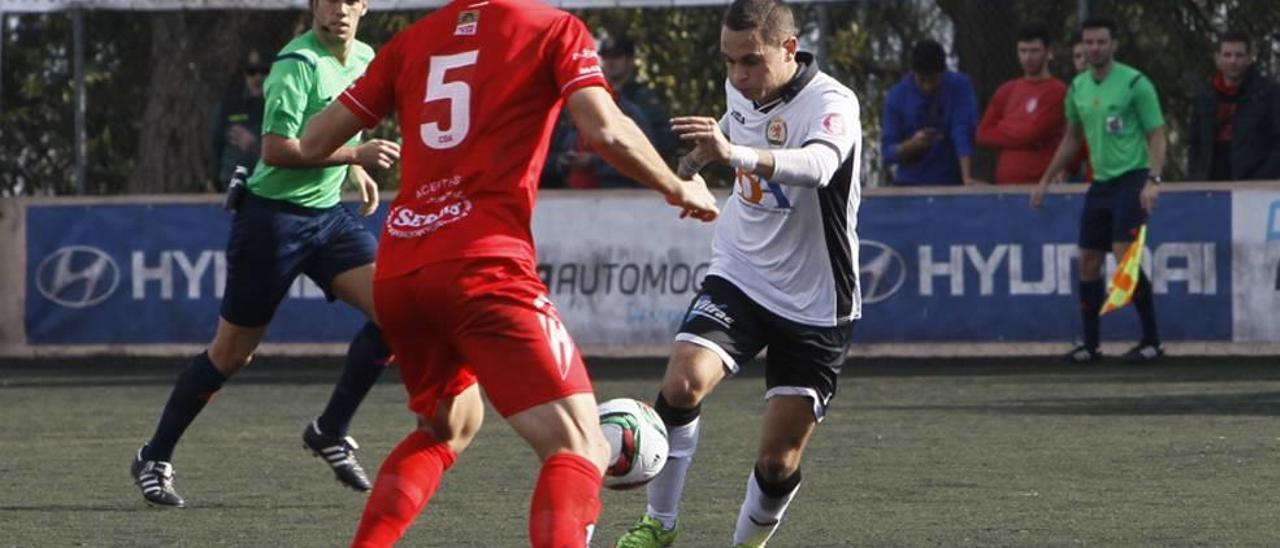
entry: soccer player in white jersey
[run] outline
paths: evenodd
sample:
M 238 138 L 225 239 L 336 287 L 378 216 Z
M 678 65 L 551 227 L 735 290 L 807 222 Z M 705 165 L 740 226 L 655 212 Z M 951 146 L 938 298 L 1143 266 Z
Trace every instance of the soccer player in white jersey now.
M 758 456 L 749 475 L 732 543 L 737 546 L 764 546 L 774 532 L 801 481 L 800 462 L 805 446 L 836 390 L 837 378 L 861 307 L 857 276 L 858 243 L 855 227 L 861 192 L 856 182 L 862 143 L 858 102 L 853 92 L 818 69 L 812 55 L 798 51 L 794 15 L 780 0 L 735 0 L 724 17 L 720 44 L 728 74 L 726 89 L 728 111 L 722 118 L 686 117 L 672 119 L 673 131 L 697 148 L 680 162 L 685 175 L 713 162 L 728 164 L 736 170 L 735 190 L 715 227 L 712 265 L 679 330 L 655 407 L 669 430 L 670 457 L 662 473 L 648 485 L 648 512 L 616 544 L 625 548 L 668 546 L 675 542 L 679 501 L 698 440 L 700 403 L 718 383 L 766 348 L 766 407 Z

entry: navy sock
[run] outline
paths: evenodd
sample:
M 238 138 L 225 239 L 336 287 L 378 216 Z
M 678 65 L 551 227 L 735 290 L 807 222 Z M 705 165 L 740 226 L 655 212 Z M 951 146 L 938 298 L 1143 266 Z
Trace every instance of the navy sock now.
M 382 339 L 380 330 L 373 322 L 367 322 L 361 330 L 357 332 L 350 344 L 344 369 L 327 405 L 317 421 L 317 425 L 322 433 L 329 436 L 345 437 L 358 407 L 386 368 L 391 352 Z
M 192 358 L 185 370 L 180 374 L 166 403 L 154 434 L 143 450 L 143 459 L 148 460 L 171 461 L 174 448 L 187 428 L 195 419 L 207 403 L 222 386 L 226 379 L 214 366 L 210 360 L 206 351 Z
M 1159 337 L 1156 324 L 1153 294 L 1150 282 L 1146 274 L 1140 271 L 1132 301 L 1140 320 L 1143 335 L 1140 344 L 1147 345 L 1159 345 Z
M 1099 314 L 1105 298 L 1105 288 L 1103 280 L 1095 280 L 1091 281 L 1081 281 L 1079 285 L 1081 297 L 1081 314 L 1083 326 L 1083 344 L 1090 349 L 1096 350 L 1099 346 L 1099 325 L 1100 321 Z

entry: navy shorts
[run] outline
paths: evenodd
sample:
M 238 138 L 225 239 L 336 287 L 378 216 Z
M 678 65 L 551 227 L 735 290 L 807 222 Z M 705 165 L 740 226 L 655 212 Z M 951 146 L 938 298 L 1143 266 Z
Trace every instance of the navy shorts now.
M 226 253 L 227 271 L 225 292 L 220 315 L 230 323 L 245 327 L 265 326 L 299 274 L 305 274 L 321 288 L 330 302 L 335 299 L 331 283 L 338 274 L 375 262 L 377 241 L 353 212 L 341 205 L 320 209 L 303 207 L 288 202 L 264 198 L 249 193 L 233 217 Z
M 1096 181 L 1091 184 L 1087 192 L 1081 218 L 1079 247 L 1083 249 L 1110 252 L 1114 242 L 1130 242 L 1136 239 L 1139 228 L 1147 221 L 1147 215 L 1138 198 L 1148 179 L 1148 170 L 1139 168 L 1108 181 Z
M 852 338 L 852 324 L 828 327 L 799 324 L 766 310 L 730 282 L 717 276 L 707 276 L 686 314 L 676 339 L 702 346 L 717 354 L 731 373 L 737 373 L 741 366 L 767 347 L 766 368 L 766 398 L 778 395 L 804 396 L 812 399 L 815 417 L 820 421 L 837 389 L 837 380 Z

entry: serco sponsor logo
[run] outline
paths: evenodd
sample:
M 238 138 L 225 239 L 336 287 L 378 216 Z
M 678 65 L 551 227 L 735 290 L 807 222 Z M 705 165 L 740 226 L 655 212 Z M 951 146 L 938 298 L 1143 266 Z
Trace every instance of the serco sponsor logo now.
M 388 233 L 393 236 L 404 238 L 418 237 L 460 220 L 468 216 L 474 207 L 471 201 L 465 199 L 461 201 L 446 205 L 430 213 L 419 213 L 406 207 L 401 207 L 392 212 L 388 220 Z
M 862 291 L 863 304 L 872 304 L 886 300 L 898 292 L 906 281 L 906 264 L 904 258 L 894 249 L 882 243 L 871 240 L 861 240 L 859 254 L 860 259 L 859 280 Z
M 41 261 L 36 270 L 36 287 L 40 294 L 50 301 L 67 308 L 85 308 L 97 305 L 109 298 L 119 285 L 121 276 L 119 267 L 107 253 L 95 247 L 79 245 L 61 247 Z

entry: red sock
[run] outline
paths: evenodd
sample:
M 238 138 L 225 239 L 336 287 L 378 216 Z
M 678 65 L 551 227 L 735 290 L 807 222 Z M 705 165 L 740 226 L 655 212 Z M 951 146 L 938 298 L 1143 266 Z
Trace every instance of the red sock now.
M 422 431 L 415 431 L 407 436 L 387 457 L 380 467 L 372 493 L 368 500 L 352 546 L 354 548 L 378 548 L 392 546 L 404 533 L 426 505 L 439 484 L 443 474 L 454 462 L 456 455 L 446 444 L 438 442 Z
M 543 464 L 533 496 L 530 513 L 530 540 L 533 548 L 581 548 L 587 545 L 601 508 L 599 496 L 602 480 L 601 471 L 588 460 L 578 455 L 567 453 L 558 453 L 547 459 Z

